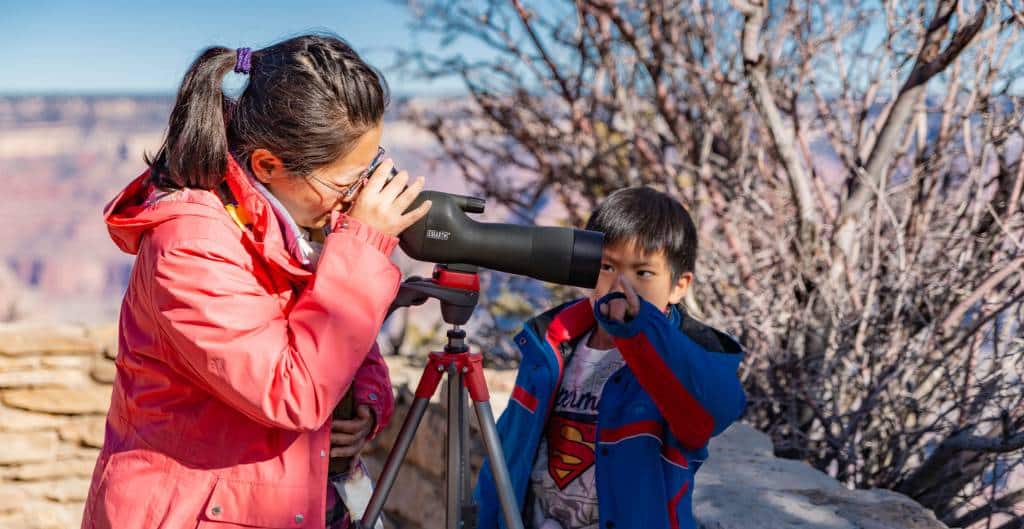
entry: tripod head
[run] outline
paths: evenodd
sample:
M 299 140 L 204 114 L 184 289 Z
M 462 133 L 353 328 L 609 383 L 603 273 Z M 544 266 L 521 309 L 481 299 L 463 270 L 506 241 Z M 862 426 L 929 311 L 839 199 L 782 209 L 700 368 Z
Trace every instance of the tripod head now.
M 450 325 L 463 326 L 470 318 L 479 300 L 479 278 L 477 266 L 457 264 L 439 264 L 435 266 L 432 278 L 410 277 L 403 282 L 395 299 L 388 310 L 388 316 L 398 308 L 421 305 L 432 297 L 440 301 L 443 320 Z

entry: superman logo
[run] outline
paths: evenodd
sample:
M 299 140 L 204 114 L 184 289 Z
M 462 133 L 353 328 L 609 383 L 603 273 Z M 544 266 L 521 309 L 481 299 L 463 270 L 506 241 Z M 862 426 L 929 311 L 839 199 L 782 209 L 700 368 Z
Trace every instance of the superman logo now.
M 548 469 L 550 475 L 560 490 L 564 490 L 566 486 L 578 477 L 595 463 L 596 424 L 577 421 L 552 415 L 547 432 L 548 452 Z

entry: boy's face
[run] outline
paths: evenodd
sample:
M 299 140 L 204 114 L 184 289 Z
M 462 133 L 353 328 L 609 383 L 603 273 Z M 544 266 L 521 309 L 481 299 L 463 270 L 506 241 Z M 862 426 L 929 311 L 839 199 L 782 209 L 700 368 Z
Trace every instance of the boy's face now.
M 590 295 L 591 304 L 596 305 L 597 300 L 609 293 L 619 291 L 618 278 L 620 274 L 633 286 L 638 295 L 664 312 L 670 304 L 680 303 L 693 278 L 693 274 L 689 272 L 682 273 L 679 278 L 673 281 L 671 267 L 663 250 L 652 254 L 646 254 L 632 241 L 605 246 L 603 250 L 601 269 L 597 283 Z

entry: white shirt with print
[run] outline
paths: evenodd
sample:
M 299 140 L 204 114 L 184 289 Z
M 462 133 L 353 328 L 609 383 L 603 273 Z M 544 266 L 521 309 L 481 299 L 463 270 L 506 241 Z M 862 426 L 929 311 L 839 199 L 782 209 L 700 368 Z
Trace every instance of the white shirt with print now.
M 530 478 L 531 501 L 527 508 L 526 527 L 533 529 L 597 529 L 599 520 L 595 474 L 596 434 L 598 407 L 604 386 L 611 375 L 623 367 L 625 362 L 617 349 L 597 350 L 586 345 L 591 336 L 588 332 L 579 342 L 567 362 L 545 435 L 541 440 Z

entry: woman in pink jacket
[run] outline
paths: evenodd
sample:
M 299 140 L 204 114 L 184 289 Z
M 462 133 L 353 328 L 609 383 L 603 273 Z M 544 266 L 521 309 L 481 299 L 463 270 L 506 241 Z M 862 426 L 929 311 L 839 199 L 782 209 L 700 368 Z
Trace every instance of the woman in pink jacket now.
M 166 140 L 145 171 L 110 203 L 104 212 L 111 236 L 121 249 L 137 256 L 121 310 L 116 380 L 107 419 L 105 442 L 95 468 L 83 518 L 83 528 L 145 529 L 150 528 L 325 527 L 328 456 L 354 456 L 367 438 L 383 428 L 391 412 L 391 389 L 375 338 L 399 285 L 399 272 L 389 259 L 400 232 L 424 215 L 431 204 L 403 214 L 424 184 L 401 171 L 389 182 L 392 165 L 379 146 L 388 93 L 382 77 L 338 37 L 303 35 L 260 50 L 209 48 L 197 58 L 183 80 L 170 119 Z M 331 413 L 351 387 L 359 417 L 335 423 L 334 448 L 331 443 Z M 250 76 L 242 94 L 235 101 L 222 93 L 222 78 L 232 70 Z

